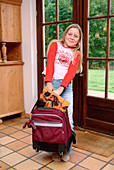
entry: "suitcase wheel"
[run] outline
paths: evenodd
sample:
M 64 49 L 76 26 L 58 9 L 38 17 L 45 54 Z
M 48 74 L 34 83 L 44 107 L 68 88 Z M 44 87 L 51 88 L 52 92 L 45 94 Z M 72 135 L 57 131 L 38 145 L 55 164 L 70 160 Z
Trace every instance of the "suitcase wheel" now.
M 34 149 L 37 151 L 35 152 L 39 152 L 39 148 Z

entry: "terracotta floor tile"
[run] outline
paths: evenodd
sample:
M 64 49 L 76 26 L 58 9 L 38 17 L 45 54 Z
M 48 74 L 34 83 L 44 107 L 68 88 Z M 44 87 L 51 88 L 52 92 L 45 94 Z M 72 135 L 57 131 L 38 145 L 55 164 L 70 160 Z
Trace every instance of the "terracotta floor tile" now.
M 17 132 L 10 135 L 11 136 L 17 139 L 20 139 L 24 137 L 28 136 L 28 134 L 24 132 L 20 131 Z
M 41 168 L 42 166 L 42 165 L 35 162 L 29 159 L 30 160 L 27 160 L 23 162 L 18 165 L 14 166 L 15 169 L 20 170 L 37 170 Z
M 44 165 L 45 165 L 52 161 L 52 156 L 47 152 L 42 152 L 33 157 L 31 159 Z
M 19 124 L 12 126 L 15 128 L 21 130 L 23 130 L 23 126 L 24 124 L 23 123 L 19 123 Z
M 25 148 L 18 151 L 18 153 L 19 153 L 29 158 L 37 154 L 37 152 L 31 147 L 33 146 L 29 146 Z
M 80 166 L 75 166 L 77 167 L 72 168 L 72 170 L 85 170 L 87 169 Z
M 10 134 L 13 133 L 17 131 L 17 129 L 10 127 L 4 129 L 3 129 L 0 131 L 6 134 Z
M 113 154 L 109 157 L 105 157 L 100 155 L 94 154 L 93 154 L 90 156 L 104 161 L 108 162 L 112 159 L 114 158 L 114 154 Z
M 107 165 L 107 166 L 102 169 L 103 170 L 114 170 L 114 166 L 110 164 Z
M 81 153 L 75 152 L 77 151 L 72 151 L 70 155 L 70 161 L 76 164 L 83 160 L 83 159 L 87 157 L 87 156 Z
M 13 151 L 3 146 L 1 147 L 0 148 L 0 157 L 2 157 L 13 152 Z
M 26 128 L 22 131 L 32 134 L 32 128 Z
M 92 153 L 78 148 L 74 148 L 74 150 L 85 154 L 88 155 L 92 154 Z
M 9 166 L 1 161 L 0 162 L 0 168 L 1 170 L 5 170 L 9 168 Z
M 28 118 L 21 118 L 20 122 L 23 122 L 23 124 L 29 120 Z
M 13 153 L 11 154 L 10 154 L 2 158 L 1 159 L 1 160 L 11 166 L 13 166 L 18 163 L 19 163 L 27 158 L 25 158 L 25 157 L 17 153 Z
M 22 139 L 19 139 L 22 141 L 29 144 L 32 144 L 32 136 L 30 136 L 32 135 L 28 136 Z
M 0 129 L 3 129 L 9 127 L 7 125 L 1 124 L 0 127 Z
M 80 165 L 91 170 L 100 170 L 106 163 L 102 161 L 95 159 L 91 157 L 89 157 L 83 161 L 78 165 Z
M 0 138 L 0 144 L 4 145 L 14 141 L 17 140 L 13 138 L 8 136 L 3 136 L 5 137 Z
M 50 168 L 44 167 L 39 170 L 50 170 Z
M 114 154 L 109 157 L 105 157 L 86 151 L 79 149 L 75 147 L 72 148 L 72 152 L 70 156 L 70 160 L 67 162 L 58 162 L 52 161 L 51 155 L 50 154 L 46 152 L 42 152 L 42 151 L 37 153 L 33 148 L 32 145 L 32 130 L 31 128 L 27 128 L 23 129 L 23 124 L 29 120 L 29 118 L 24 118 L 23 120 L 21 117 L 17 117 L 13 119 L 5 120 L 0 126 L 0 170 L 7 170 L 5 169 L 12 170 L 33 170 L 39 169 L 42 170 L 70 170 L 68 169 L 77 170 L 101 170 L 99 169 L 106 170 L 110 170 L 114 169 Z
M 0 138 L 6 136 L 6 135 L 0 132 Z
M 109 162 L 114 165 L 114 159 Z
M 12 120 L 5 120 L 3 123 L 6 125 L 12 126 L 18 124 L 19 122 L 15 120 L 11 119 Z
M 18 117 L 13 120 L 15 120 L 19 122 L 20 122 L 22 118 L 20 117 Z
M 53 161 L 53 162 L 47 165 L 47 167 L 48 167 L 54 170 L 68 170 L 74 166 L 75 164 L 68 161 L 69 162 L 64 162 L 60 161 L 62 162 L 57 162 Z
M 20 149 L 22 149 L 22 148 L 27 146 L 28 145 L 20 141 L 16 141 L 14 142 L 13 142 L 9 144 L 6 145 L 8 148 L 13 150 L 16 151 Z

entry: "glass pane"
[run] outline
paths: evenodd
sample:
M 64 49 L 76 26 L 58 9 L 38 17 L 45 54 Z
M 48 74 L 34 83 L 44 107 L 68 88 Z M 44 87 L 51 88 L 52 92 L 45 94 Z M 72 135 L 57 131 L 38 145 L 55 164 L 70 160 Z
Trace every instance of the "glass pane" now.
M 62 38 L 64 32 L 67 27 L 71 24 L 73 23 L 61 23 L 63 24 L 59 24 L 59 39 Z
M 111 14 L 114 14 L 114 0 L 111 0 Z
M 44 0 L 43 3 L 44 3 L 43 6 L 43 15 L 44 13 L 43 17 L 43 21 L 44 23 L 49 22 L 55 22 L 56 20 L 56 0 Z
M 110 57 L 114 58 L 114 18 L 111 18 L 111 22 L 110 31 Z
M 107 37 L 106 39 L 107 32 L 106 27 L 107 29 L 107 23 L 106 19 L 98 19 L 96 20 L 90 20 L 89 23 L 89 57 L 106 57 L 106 41 Z
M 46 68 L 47 64 L 47 59 L 44 59 L 44 70 Z
M 113 99 L 114 99 L 114 61 L 110 61 L 109 64 L 109 76 L 108 89 L 108 98 Z
M 45 39 L 44 46 L 45 44 L 44 49 L 44 55 L 47 56 L 47 48 L 49 44 L 50 41 L 54 39 L 56 39 L 56 25 L 47 25 L 45 26 L 44 27 L 44 38 L 45 36 L 44 41 Z
M 72 18 L 72 0 L 59 0 L 59 21 L 67 20 L 71 20 Z
M 102 60 L 101 61 L 95 60 L 90 60 L 88 63 L 88 95 L 100 97 L 104 97 L 105 95 L 105 70 L 106 62 Z
M 89 0 L 89 16 L 91 17 L 96 16 L 100 16 L 107 15 L 107 0 Z

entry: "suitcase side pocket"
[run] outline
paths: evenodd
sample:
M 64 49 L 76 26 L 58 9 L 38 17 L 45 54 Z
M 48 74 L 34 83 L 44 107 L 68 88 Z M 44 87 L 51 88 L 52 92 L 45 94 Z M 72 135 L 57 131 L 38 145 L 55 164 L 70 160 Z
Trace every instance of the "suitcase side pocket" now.
M 64 135 L 63 120 L 60 116 L 52 114 L 39 114 L 35 115 L 32 119 L 34 120 L 32 120 L 35 126 L 36 126 L 36 130 L 34 131 L 33 129 L 33 140 L 41 142 L 56 143 L 64 143 L 65 137 Z

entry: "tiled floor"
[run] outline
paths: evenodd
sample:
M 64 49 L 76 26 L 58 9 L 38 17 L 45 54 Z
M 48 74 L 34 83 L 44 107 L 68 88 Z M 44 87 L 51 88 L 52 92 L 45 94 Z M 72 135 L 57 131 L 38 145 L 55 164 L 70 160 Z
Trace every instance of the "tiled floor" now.
M 89 152 L 76 148 L 72 148 L 72 152 L 70 156 L 70 160 L 67 162 L 58 162 L 52 161 L 51 155 L 49 153 L 45 152 L 42 151 L 37 153 L 32 147 L 32 133 L 31 129 L 28 128 L 22 129 L 23 124 L 29 119 L 27 118 L 20 118 L 19 116 L 15 117 L 13 116 L 8 119 L 4 120 L 2 124 L 0 126 L 0 170 L 14 170 L 12 169 L 21 170 L 72 170 L 114 170 L 114 154 L 109 157 L 105 157 Z

